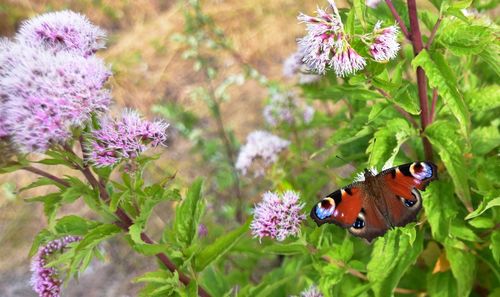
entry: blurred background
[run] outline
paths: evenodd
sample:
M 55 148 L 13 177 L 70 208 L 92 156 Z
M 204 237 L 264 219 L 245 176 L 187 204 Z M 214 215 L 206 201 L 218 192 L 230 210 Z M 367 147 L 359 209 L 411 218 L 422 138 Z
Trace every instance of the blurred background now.
M 2 36 L 12 37 L 21 21 L 44 12 L 68 9 L 85 14 L 91 21 L 108 31 L 107 49 L 99 53 L 112 67 L 115 76 L 111 79 L 116 112 L 123 108 L 136 108 L 149 118 L 160 117 L 152 111 L 155 105 L 177 104 L 199 116 L 199 126 L 216 137 L 216 125 L 203 101 L 192 100 L 190 95 L 197 87 L 206 83 L 203 73 L 194 71 L 192 60 L 182 59 L 187 46 L 175 40 L 177 35 L 185 30 L 185 17 L 186 3 L 180 1 L 142 0 L 84 0 L 12 1 L 0 0 L 0 31 Z M 211 17 L 230 42 L 232 51 L 222 51 L 217 55 L 220 79 L 244 69 L 249 64 L 270 80 L 282 80 L 282 62 L 296 50 L 296 39 L 305 29 L 297 23 L 296 17 L 300 11 L 311 13 L 318 3 L 314 1 L 296 0 L 202 0 L 204 13 Z M 29 285 L 30 277 L 28 251 L 35 235 L 46 226 L 41 204 L 25 203 L 24 198 L 40 195 L 52 190 L 45 188 L 18 193 L 19 189 L 33 181 L 35 177 L 25 172 L 18 172 L 0 177 L 0 297 L 24 296 L 35 296 Z M 64 292 L 64 296 L 135 296 L 141 284 L 131 283 L 131 279 L 157 266 L 154 259 L 143 257 L 129 250 L 129 246 L 116 240 L 104 246 L 106 261 L 93 263 L 88 271 L 77 281 L 70 282 Z M 248 132 L 263 127 L 262 108 L 268 91 L 259 84 L 251 80 L 242 85 L 228 89 L 231 99 L 221 105 L 221 115 L 225 126 L 232 130 L 237 142 L 243 142 Z M 203 166 L 205 161 L 191 153 L 193 144 L 171 128 L 168 147 L 163 150 L 161 161 L 156 163 L 149 174 L 149 179 L 159 179 L 169 174 L 176 174 L 176 179 L 182 183 L 190 183 L 195 177 L 210 174 L 210 168 Z M 168 216 L 170 209 L 156 212 L 151 221 L 153 230 L 169 222 Z M 92 216 L 83 206 L 76 203 L 63 212 Z M 231 199 L 230 195 L 219 199 Z

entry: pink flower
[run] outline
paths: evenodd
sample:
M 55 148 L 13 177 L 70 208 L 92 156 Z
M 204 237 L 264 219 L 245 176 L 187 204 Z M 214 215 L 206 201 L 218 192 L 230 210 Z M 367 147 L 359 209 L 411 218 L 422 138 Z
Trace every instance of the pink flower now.
M 358 71 L 363 69 L 366 65 L 366 61 L 353 49 L 350 46 L 347 42 L 345 42 L 343 48 L 338 50 L 334 56 L 332 60 L 330 65 L 334 70 L 337 76 L 344 77 L 352 74 Z
M 271 96 L 268 104 L 264 107 L 263 114 L 265 121 L 270 125 L 274 127 L 280 124 L 285 123 L 291 124 L 299 122 L 309 123 L 311 121 L 314 114 L 314 108 L 299 101 L 296 94 L 293 92 L 282 93 L 284 92 L 274 92 Z
M 245 176 L 249 170 L 254 170 L 254 176 L 259 176 L 263 175 L 266 168 L 277 161 L 279 153 L 289 146 L 290 142 L 265 131 L 254 131 L 247 136 L 247 142 L 240 150 L 235 167 Z
M 381 0 L 366 0 L 366 6 L 370 7 L 370 8 L 374 9 L 383 1 Z
M 56 53 L 62 51 L 70 51 L 86 57 L 92 55 L 98 50 L 104 48 L 105 32 L 101 29 L 90 22 L 86 16 L 67 10 L 63 11 L 46 13 L 23 22 L 17 35 L 16 40 L 29 46 L 36 47 L 40 47 L 51 52 Z
M 398 30 L 396 26 L 392 26 L 380 29 L 382 22 L 380 21 L 376 23 L 373 32 L 374 38 L 369 51 L 375 60 L 379 62 L 385 62 L 395 58 L 397 56 L 400 46 L 397 40 Z
M 287 191 L 280 195 L 272 192 L 267 192 L 263 194 L 263 200 L 255 206 L 254 213 L 254 217 L 250 227 L 254 237 L 259 237 L 259 241 L 264 237 L 270 237 L 282 242 L 284 240 L 290 236 L 296 236 L 300 231 L 300 223 L 305 220 L 306 216 L 301 212 L 304 204 L 299 202 L 299 195 L 292 191 Z
M 169 125 L 161 121 L 152 122 L 142 119 L 138 113 L 134 111 L 125 111 L 120 119 L 112 119 L 108 117 L 104 118 L 101 122 L 101 128 L 92 132 L 91 139 L 86 148 L 89 154 L 89 160 L 98 167 L 103 167 L 115 165 L 125 159 L 133 159 L 137 157 L 149 147 L 147 146 L 155 147 L 166 142 L 166 130 Z
M 71 243 L 81 240 L 81 238 L 76 236 L 66 236 L 64 238 L 53 240 L 39 250 L 36 256 L 32 259 L 31 268 L 32 273 L 31 284 L 34 291 L 41 297 L 60 297 L 62 281 L 59 277 L 57 269 L 53 267 L 46 267 L 49 261 L 48 257 L 56 253 L 61 252 Z
M 302 292 L 300 296 L 303 297 L 323 297 L 323 296 L 316 286 L 312 286 Z
M 349 43 L 350 36 L 347 36 L 344 31 L 342 22 L 339 16 L 335 5 L 333 1 L 328 1 L 335 11 L 335 15 L 329 14 L 325 11 L 320 9 L 317 10 L 317 17 L 311 17 L 303 14 L 299 15 L 299 20 L 307 24 L 307 35 L 298 41 L 299 51 L 303 53 L 303 61 L 308 68 L 320 74 L 324 74 L 327 69 L 333 68 L 337 76 L 343 77 L 354 73 L 362 69 L 366 66 L 365 60 L 353 49 Z
M 90 118 L 93 113 L 98 113 L 107 110 L 110 103 L 110 92 L 103 87 L 111 74 L 109 70 L 99 58 L 93 56 L 86 58 L 69 52 L 51 53 L 39 48 L 32 48 L 22 44 L 8 43 L 8 50 L 0 55 L 0 61 L 2 65 L 0 69 L 1 123 L 4 134 L 9 134 L 12 138 L 13 143 L 23 152 L 43 152 L 55 143 L 64 143 L 71 135 L 70 128 L 74 126 L 83 126 Z

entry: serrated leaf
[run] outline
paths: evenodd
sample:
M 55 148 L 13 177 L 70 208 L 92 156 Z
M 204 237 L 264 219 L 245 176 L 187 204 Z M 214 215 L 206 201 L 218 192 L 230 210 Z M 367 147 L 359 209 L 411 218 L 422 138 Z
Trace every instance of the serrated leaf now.
M 486 197 L 485 197 L 477 209 L 470 213 L 465 217 L 465 221 L 470 219 L 475 218 L 481 215 L 487 210 L 493 207 L 497 207 L 500 206 L 500 197 L 493 198 L 493 199 Z
M 428 285 L 428 292 L 430 296 L 435 297 L 457 297 L 457 284 L 455 279 L 451 271 L 445 271 L 447 272 L 430 273 L 427 281 Z
M 457 215 L 458 211 L 452 186 L 447 182 L 438 180 L 431 183 L 422 194 L 423 196 L 423 206 L 425 210 L 429 224 L 430 224 L 433 238 L 442 242 L 449 236 L 451 225 L 451 223 Z
M 375 296 L 392 296 L 395 288 L 410 265 L 414 263 L 423 249 L 423 236 L 421 232 L 417 233 L 414 243 L 410 245 L 411 237 L 404 235 L 398 228 L 388 231 L 384 237 L 379 239 L 375 242 L 370 261 L 367 266 L 368 271 L 367 276 L 370 281 Z
M 416 135 L 416 131 L 412 129 L 406 120 L 398 118 L 396 118 L 387 122 L 386 126 L 380 127 L 378 131 L 374 133 L 373 139 L 371 140 L 366 152 L 370 152 L 369 165 L 371 167 L 380 168 L 387 163 L 392 163 L 394 159 L 399 151 L 401 145 L 412 135 Z
M 484 155 L 495 149 L 500 148 L 500 133 L 498 125 L 498 121 L 497 124 L 484 127 L 480 127 L 473 130 L 471 134 L 472 152 L 477 155 Z
M 476 217 L 478 218 L 471 219 L 468 223 L 472 226 L 479 229 L 486 229 L 493 228 L 495 224 L 493 220 L 491 218 L 481 217 Z
M 476 263 L 474 255 L 468 251 L 457 247 L 461 245 L 457 240 L 451 239 L 447 239 L 445 242 L 445 248 L 447 257 L 453 274 L 456 279 L 457 283 L 458 292 L 457 297 L 465 296 L 464 297 L 468 296 L 471 290 L 474 283 L 475 276 L 476 270 Z
M 176 207 L 176 215 L 174 224 L 175 234 L 178 242 L 189 246 L 196 234 L 197 227 L 203 211 L 204 207 L 201 192 L 203 182 L 201 179 L 197 179 L 189 188 L 186 199 Z
M 407 112 L 413 115 L 418 115 L 421 111 L 417 101 L 418 95 L 416 88 L 413 84 L 406 83 L 403 87 L 399 88 L 393 97 L 393 101 Z M 404 68 L 403 64 L 400 68 Z
M 81 217 L 74 215 L 68 215 L 70 216 L 65 216 L 57 220 L 54 228 L 57 234 L 64 235 L 78 235 L 82 236 L 87 233 L 89 229 L 95 228 L 99 223 L 87 220 Z
M 51 233 L 46 229 L 42 229 L 35 237 L 32 244 L 28 255 L 29 257 L 33 257 L 37 252 L 41 245 L 49 239 L 51 239 Z
M 89 231 L 78 244 L 76 247 L 76 252 L 83 251 L 81 250 L 91 249 L 97 246 L 101 242 L 110 238 L 114 236 L 123 230 L 117 226 L 113 224 L 102 224 L 94 228 Z
M 201 271 L 211 263 L 215 261 L 231 250 L 239 241 L 248 230 L 251 222 L 249 219 L 245 224 L 238 228 L 218 238 L 211 244 L 206 247 L 200 252 L 196 255 L 195 262 L 195 268 L 197 271 Z
M 432 58 L 426 50 L 423 50 L 413 59 L 412 64 L 414 68 L 421 67 L 423 68 L 429 80 L 429 85 L 434 88 L 437 88 L 440 96 L 444 99 L 446 105 L 451 111 L 458 121 L 463 135 L 468 138 L 470 123 L 470 115 L 464 100 L 458 89 L 456 80 L 451 69 L 449 67 L 443 56 L 437 52 L 433 52 Z
M 483 51 L 487 46 L 489 44 L 495 40 L 495 36 L 492 33 L 491 29 L 485 26 L 473 25 L 457 19 L 445 19 L 441 25 L 439 32 L 436 36 L 436 41 L 442 43 L 446 49 L 450 50 L 453 54 L 461 56 L 462 55 L 477 55 Z
M 129 227 L 129 233 L 133 241 L 138 244 L 145 244 L 141 237 L 141 235 L 154 208 L 157 205 L 161 202 L 169 198 L 169 195 L 163 195 L 164 189 L 160 187 L 155 191 L 151 191 L 149 197 L 143 203 L 140 207 L 140 211 L 139 216 L 134 219 L 134 223 Z
M 460 136 L 456 134 L 456 127 L 450 123 L 442 121 L 437 121 L 426 128 L 425 133 L 432 144 L 438 152 L 448 172 L 452 179 L 455 186 L 455 190 L 461 201 L 466 205 L 470 205 L 470 196 L 467 173 L 468 171 L 465 162 L 462 149 L 464 146 Z

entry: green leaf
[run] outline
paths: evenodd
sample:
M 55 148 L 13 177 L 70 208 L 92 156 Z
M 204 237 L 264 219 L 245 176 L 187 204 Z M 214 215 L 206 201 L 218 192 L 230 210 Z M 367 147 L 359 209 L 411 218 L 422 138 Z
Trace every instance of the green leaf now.
M 430 296 L 435 297 L 457 297 L 457 284 L 455 279 L 453 275 L 450 271 L 445 271 L 447 272 L 430 273 L 427 281 L 428 285 L 428 292 Z
M 414 68 L 421 67 L 424 69 L 429 81 L 430 86 L 438 89 L 440 95 L 444 100 L 447 106 L 458 121 L 463 135 L 468 138 L 470 123 L 470 115 L 463 98 L 458 89 L 456 80 L 444 57 L 437 52 L 433 52 L 432 58 L 426 50 L 423 50 L 413 59 L 412 64 Z
M 470 213 L 465 217 L 465 220 L 467 220 L 475 218 L 481 215 L 487 210 L 493 207 L 497 207 L 500 206 L 500 197 L 497 197 L 490 200 L 490 198 L 485 197 L 485 198 L 482 202 L 478 207 L 477 209 Z
M 117 226 L 113 224 L 102 224 L 94 228 L 89 231 L 78 244 L 76 248 L 76 252 L 95 248 L 101 242 L 110 238 L 114 236 L 123 230 Z
M 249 219 L 245 224 L 234 230 L 218 238 L 211 244 L 205 248 L 199 253 L 196 255 L 195 262 L 195 268 L 197 271 L 201 271 L 211 263 L 215 261 L 231 250 L 239 241 L 248 230 L 251 222 Z
M 458 287 L 458 292 L 457 296 L 463 296 L 468 297 L 474 283 L 475 276 L 476 270 L 476 263 L 474 255 L 469 251 L 465 250 L 465 245 L 457 240 L 451 239 L 447 239 L 445 242 L 445 246 L 446 254 L 450 264 L 451 269 L 453 274 L 456 279 Z
M 500 230 L 495 230 L 491 235 L 491 242 L 489 247 L 492 253 L 493 257 L 497 263 L 498 265 L 500 262 Z
M 402 108 L 407 112 L 413 115 L 418 115 L 421 111 L 417 101 L 418 93 L 415 86 L 410 83 L 406 83 L 400 89 L 399 87 L 393 97 L 393 102 Z M 401 64 L 401 68 L 405 67 Z
M 35 237 L 35 239 L 34 239 L 28 255 L 30 256 L 28 257 L 33 257 L 37 252 L 42 244 L 48 240 L 51 239 L 51 235 L 50 231 L 46 229 L 42 229 Z
M 175 234 L 178 242 L 189 246 L 196 234 L 198 224 L 204 209 L 204 204 L 201 193 L 203 183 L 202 179 L 197 179 L 189 188 L 186 199 L 176 207 L 176 215 L 174 224 Z
M 165 191 L 161 186 L 156 187 L 148 189 L 148 197 L 139 207 L 140 209 L 139 216 L 134 219 L 134 223 L 129 227 L 129 233 L 133 241 L 138 244 L 145 244 L 141 237 L 141 235 L 154 208 L 157 205 L 161 202 L 166 200 L 170 198 L 170 195 L 164 195 Z
M 347 19 L 345 24 L 346 26 L 346 32 L 351 35 L 354 34 L 354 27 L 355 17 L 354 10 L 350 10 L 347 15 Z
M 479 229 L 486 229 L 493 228 L 495 224 L 493 220 L 491 218 L 481 217 L 476 217 L 478 218 L 471 219 L 468 223 L 472 226 Z
M 456 126 L 444 121 L 437 121 L 426 128 L 425 133 L 432 144 L 438 152 L 448 172 L 452 179 L 455 186 L 455 190 L 461 201 L 468 206 L 470 205 L 470 195 L 468 181 L 468 170 L 465 164 L 465 162 L 462 149 L 464 146 L 460 136 L 456 134 Z
M 366 150 L 370 153 L 369 166 L 371 167 L 380 168 L 385 164 L 392 164 L 402 144 L 411 136 L 416 134 L 415 128 L 413 130 L 406 120 L 400 118 L 396 118 L 388 121 L 384 127 L 380 127 L 378 131 L 374 133 L 374 136 Z
M 478 89 L 472 89 L 468 91 L 465 95 L 466 100 L 470 109 L 474 112 L 490 111 L 496 108 L 500 107 L 500 87 L 496 85 L 488 85 L 490 86 L 485 86 Z
M 437 240 L 443 242 L 449 236 L 452 222 L 457 215 L 458 211 L 452 186 L 448 182 L 438 180 L 431 183 L 422 194 L 423 196 L 423 206 L 427 215 L 427 219 L 431 227 L 432 237 Z
M 485 48 L 479 55 L 479 56 L 486 64 L 490 66 L 497 76 L 500 76 L 500 46 L 496 43 L 492 43 L 485 47 Z
M 445 19 L 441 25 L 435 40 L 442 43 L 446 49 L 450 50 L 454 54 L 459 56 L 464 55 L 476 55 L 482 52 L 487 46 L 495 40 L 495 37 L 492 33 L 491 29 L 485 26 L 474 25 L 468 24 L 458 19 Z
M 99 224 L 96 222 L 90 221 L 78 216 L 74 215 L 68 215 L 70 216 L 65 216 L 57 220 L 55 226 L 55 230 L 57 234 L 66 235 L 78 235 L 82 236 L 86 234 L 89 230 L 94 228 Z
M 500 148 L 500 133 L 498 125 L 498 120 L 495 125 L 491 125 L 486 127 L 480 127 L 473 130 L 471 134 L 472 152 L 476 155 L 484 155 L 495 149 Z
M 413 244 L 410 243 L 412 240 L 410 236 L 404 234 L 400 227 L 387 232 L 385 236 L 379 239 L 375 242 L 370 261 L 367 266 L 368 271 L 367 276 L 372 285 L 372 289 L 376 297 L 381 296 L 392 296 L 395 288 L 409 266 L 413 264 L 423 249 L 423 236 L 421 232 L 417 233 Z
M 276 243 L 265 247 L 261 250 L 265 254 L 289 255 L 302 255 L 308 252 L 308 251 L 307 247 L 305 243 L 301 241 L 296 241 L 298 242 L 294 242 L 283 244 Z
M 366 1 L 360 0 L 354 0 L 353 3 L 355 13 L 357 18 L 360 22 L 363 28 L 366 29 L 367 27 L 366 21 L 365 19 L 366 5 Z

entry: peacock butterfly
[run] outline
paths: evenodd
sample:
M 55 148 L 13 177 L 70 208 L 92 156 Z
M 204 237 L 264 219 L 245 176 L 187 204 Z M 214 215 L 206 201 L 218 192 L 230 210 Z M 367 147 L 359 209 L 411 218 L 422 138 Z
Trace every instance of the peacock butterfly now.
M 419 190 L 424 190 L 429 183 L 437 178 L 437 166 L 430 162 L 413 162 L 384 170 L 378 174 L 373 171 L 366 169 L 357 181 L 328 195 L 315 205 L 311 211 L 310 216 L 319 226 L 325 223 L 332 223 L 348 229 L 353 235 L 363 238 L 370 242 L 375 238 L 384 235 L 389 228 L 402 226 L 416 220 L 416 215 L 422 207 L 421 197 Z

